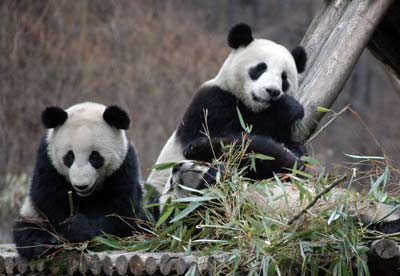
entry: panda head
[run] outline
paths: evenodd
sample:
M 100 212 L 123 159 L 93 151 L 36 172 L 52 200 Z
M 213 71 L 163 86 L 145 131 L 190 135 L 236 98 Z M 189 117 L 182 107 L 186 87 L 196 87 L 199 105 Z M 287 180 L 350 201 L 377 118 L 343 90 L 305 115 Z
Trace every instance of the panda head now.
M 87 102 L 75 105 L 65 110 L 59 107 L 49 107 L 42 112 L 42 122 L 48 130 L 46 138 L 48 155 L 52 164 L 59 173 L 65 177 L 71 184 L 73 188 L 79 196 L 84 197 L 88 196 L 101 185 L 105 177 L 109 176 L 119 168 L 125 159 L 128 149 L 128 142 L 125 131 L 129 127 L 130 121 L 128 114 L 117 106 L 106 106 L 99 104 Z
M 239 99 L 249 108 L 255 112 L 263 110 L 267 108 L 284 94 L 294 95 L 298 88 L 298 74 L 303 72 L 305 68 L 307 57 L 305 50 L 299 46 L 290 52 L 287 48 L 272 41 L 265 39 L 254 39 L 250 27 L 242 22 L 234 26 L 230 31 L 228 37 L 228 44 L 233 49 L 221 68 L 217 76 L 208 83 L 215 84 L 232 93 Z

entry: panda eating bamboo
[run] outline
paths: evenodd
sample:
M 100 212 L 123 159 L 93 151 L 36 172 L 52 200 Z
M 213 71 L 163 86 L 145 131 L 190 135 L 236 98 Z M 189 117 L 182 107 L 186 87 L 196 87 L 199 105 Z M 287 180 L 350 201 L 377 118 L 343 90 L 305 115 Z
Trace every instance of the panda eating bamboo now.
M 305 49 L 299 46 L 290 51 L 284 47 L 270 40 L 253 38 L 251 28 L 245 23 L 236 24 L 230 31 L 227 40 L 232 50 L 214 78 L 202 84 L 200 88 L 194 95 L 180 123 L 164 146 L 155 164 L 176 162 L 175 166 L 168 170 L 153 170 L 146 181 L 152 185 L 161 193 L 160 202 L 162 207 L 170 197 L 174 199 L 189 196 L 189 189 L 182 189 L 181 185 L 196 189 L 201 189 L 213 184 L 217 171 L 221 172 L 221 168 L 209 167 L 202 162 L 210 163 L 224 154 L 224 145 L 236 144 L 241 146 L 245 133 L 250 141 L 245 153 L 254 153 L 272 157 L 274 160 L 255 160 L 255 170 L 248 169 L 243 176 L 257 180 L 267 179 L 278 173 L 287 172 L 295 166 L 299 168 L 302 164 L 301 158 L 306 152 L 304 145 L 297 137 L 294 131 L 296 123 L 304 117 L 304 108 L 294 97 L 297 91 L 299 74 L 305 70 L 307 59 Z M 367 224 L 375 224 L 375 229 L 388 233 L 400 231 L 400 210 L 395 206 L 383 204 L 376 204 L 361 211 L 360 221 Z M 267 206 L 275 208 L 299 208 L 299 191 L 288 183 L 281 187 L 264 188 L 277 196 L 273 203 L 264 193 L 251 192 L 248 199 L 263 209 Z M 335 195 L 327 204 L 335 204 L 333 200 L 343 193 L 342 189 L 333 191 Z M 357 201 L 359 197 L 355 196 L 353 200 Z M 361 202 L 355 206 L 361 207 Z M 309 191 L 313 193 L 312 186 Z

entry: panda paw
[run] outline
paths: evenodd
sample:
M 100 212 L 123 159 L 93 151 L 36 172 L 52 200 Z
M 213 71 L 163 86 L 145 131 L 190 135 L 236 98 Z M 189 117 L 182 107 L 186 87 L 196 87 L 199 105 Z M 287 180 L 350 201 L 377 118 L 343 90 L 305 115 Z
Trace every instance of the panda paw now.
M 86 215 L 79 213 L 68 219 L 67 224 L 67 229 L 65 234 L 65 238 L 69 240 L 71 242 L 80 242 L 90 240 L 96 235 L 96 231 L 94 231 L 92 223 Z
M 200 137 L 193 141 L 184 148 L 183 154 L 186 159 L 210 162 L 216 157 L 218 158 L 220 156 L 224 153 L 224 149 L 221 146 L 221 139 L 217 138 L 209 140 L 209 138 L 205 137 Z
M 18 247 L 17 250 L 20 256 L 28 261 L 36 258 L 40 258 L 45 256 L 52 252 L 53 252 L 53 247 L 58 244 L 58 243 L 57 239 L 53 236 L 49 235 L 50 236 L 35 237 L 35 240 L 30 243 L 32 245 Z
M 202 137 L 193 141 L 188 145 L 185 148 L 183 152 L 184 156 L 188 159 L 199 160 L 199 159 L 204 160 L 198 157 L 205 155 L 209 152 L 212 152 L 208 138 L 204 137 Z

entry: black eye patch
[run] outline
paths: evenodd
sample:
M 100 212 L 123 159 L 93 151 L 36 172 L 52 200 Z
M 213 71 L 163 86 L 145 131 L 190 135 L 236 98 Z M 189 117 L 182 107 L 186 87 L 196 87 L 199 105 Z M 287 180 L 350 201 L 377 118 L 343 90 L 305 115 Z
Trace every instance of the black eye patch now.
M 284 73 L 283 71 L 281 75 L 282 81 L 282 91 L 286 92 L 289 89 L 290 85 L 287 79 L 287 74 L 284 70 Z
M 103 166 L 104 162 L 104 158 L 102 157 L 98 151 L 94 151 L 90 154 L 89 159 L 89 161 L 93 168 L 98 169 Z
M 260 63 L 255 66 L 250 68 L 249 71 L 249 75 L 252 80 L 257 80 L 267 69 L 267 64 L 263 62 L 261 63 Z
M 64 155 L 63 160 L 64 165 L 69 168 L 71 167 L 74 161 L 74 154 L 71 150 L 69 151 Z

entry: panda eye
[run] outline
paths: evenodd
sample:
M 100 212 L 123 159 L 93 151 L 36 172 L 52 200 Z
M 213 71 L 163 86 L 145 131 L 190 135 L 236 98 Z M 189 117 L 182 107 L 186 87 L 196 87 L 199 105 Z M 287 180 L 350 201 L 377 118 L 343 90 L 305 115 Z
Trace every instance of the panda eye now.
M 261 63 L 260 63 L 255 66 L 250 68 L 249 70 L 249 74 L 250 78 L 254 81 L 258 79 L 267 69 L 267 64 L 263 62 Z
M 290 85 L 287 79 L 287 74 L 284 70 L 284 73 L 283 71 L 281 75 L 282 81 L 282 91 L 286 92 L 289 89 Z
M 63 160 L 64 165 L 69 168 L 70 167 L 71 167 L 74 161 L 74 154 L 71 150 L 69 151 L 64 155 Z
M 89 159 L 89 161 L 93 168 L 98 169 L 103 166 L 104 162 L 104 158 L 102 157 L 98 151 L 94 151 L 90 154 Z

